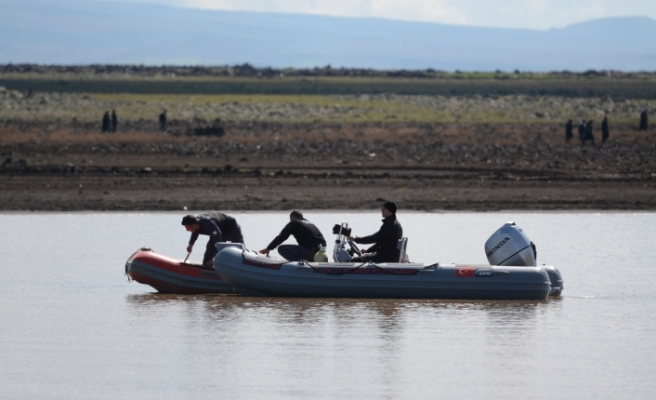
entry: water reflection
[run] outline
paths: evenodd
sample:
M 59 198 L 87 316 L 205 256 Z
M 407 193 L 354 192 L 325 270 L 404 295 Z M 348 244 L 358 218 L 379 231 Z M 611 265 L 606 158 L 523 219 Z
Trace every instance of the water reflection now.
M 550 308 L 560 308 L 561 299 L 552 299 L 545 301 L 427 300 L 306 298 L 244 297 L 237 295 L 184 295 L 149 293 L 129 295 L 126 298 L 132 312 L 152 314 L 153 309 L 159 309 L 157 313 L 173 310 L 187 309 L 192 313 L 186 318 L 197 318 L 200 309 L 204 318 L 223 327 L 253 318 L 260 324 L 305 325 L 316 325 L 329 321 L 339 327 L 346 329 L 352 325 L 365 324 L 375 324 L 375 328 L 386 334 L 402 331 L 408 318 L 415 316 L 436 319 L 458 315 L 466 319 L 474 316 L 478 319 L 484 319 L 491 331 L 508 333 L 525 330 L 537 316 Z
M 420 367 L 433 368 L 439 365 L 443 374 L 450 374 L 448 367 L 453 363 L 484 364 L 508 370 L 507 383 L 512 384 L 512 377 L 532 367 L 541 350 L 536 344 L 540 342 L 538 328 L 541 315 L 551 309 L 560 307 L 560 301 L 475 301 L 437 300 L 264 298 L 227 295 L 181 295 L 142 294 L 126 296 L 129 311 L 139 322 L 145 335 L 152 337 L 152 327 L 175 326 L 183 337 L 204 337 L 203 341 L 187 343 L 191 352 L 210 353 L 235 368 L 255 369 L 270 375 L 270 367 L 278 368 L 278 374 L 302 372 L 318 379 L 326 373 L 325 369 L 340 364 L 341 369 L 329 373 L 357 386 L 357 377 L 365 371 L 379 382 L 376 391 L 393 395 L 403 388 L 402 380 L 414 381 L 414 374 L 425 374 Z M 397 381 L 389 381 L 388 376 L 398 377 Z

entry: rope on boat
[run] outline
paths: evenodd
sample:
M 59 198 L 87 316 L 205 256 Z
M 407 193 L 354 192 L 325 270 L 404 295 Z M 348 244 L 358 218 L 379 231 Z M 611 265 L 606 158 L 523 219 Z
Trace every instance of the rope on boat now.
M 323 274 L 330 275 L 343 275 L 352 273 L 362 267 L 366 265 L 370 265 L 385 272 L 389 274 L 396 275 L 403 275 L 405 276 L 410 274 L 404 273 L 398 273 L 393 271 L 389 269 L 384 268 L 370 261 L 366 261 L 356 267 L 337 273 L 328 272 L 313 266 L 310 263 L 303 259 L 299 260 L 299 264 L 308 266 L 315 271 Z M 439 267 L 439 263 L 435 263 L 417 270 L 419 271 L 426 270 L 435 267 Z M 245 253 L 245 249 L 241 254 L 243 261 L 246 261 Z M 276 265 L 275 263 L 270 265 Z
M 312 266 L 307 261 L 303 259 L 299 261 L 300 264 L 304 264 L 313 269 L 314 271 L 328 275 L 343 275 L 351 273 L 358 269 L 367 264 L 371 264 L 370 262 L 366 261 L 361 264 L 358 266 L 341 273 L 333 273 L 327 272 Z
M 406 276 L 410 274 L 405 273 L 401 273 L 395 272 L 390 269 L 384 268 L 370 261 L 366 261 L 356 267 L 340 273 L 332 273 L 324 271 L 315 267 L 314 267 L 305 260 L 300 260 L 299 263 L 304 264 L 311 268 L 315 271 L 325 274 L 330 275 L 343 275 L 352 273 L 356 270 L 360 268 L 365 265 L 370 265 L 385 272 L 389 274 L 396 275 L 401 275 Z M 436 266 L 439 266 L 439 263 L 434 263 L 423 268 L 417 271 L 425 270 Z
M 439 262 L 437 263 L 435 263 L 427 266 L 421 269 L 422 270 L 431 269 L 429 268 L 438 267 L 439 269 Z
M 371 265 L 379 269 L 391 274 L 396 275 L 407 275 L 409 274 L 402 273 L 398 273 L 394 272 L 391 270 L 386 269 L 379 266 L 374 263 L 370 262 Z M 420 271 L 428 269 L 439 265 L 439 263 L 436 263 L 420 269 L 417 271 Z

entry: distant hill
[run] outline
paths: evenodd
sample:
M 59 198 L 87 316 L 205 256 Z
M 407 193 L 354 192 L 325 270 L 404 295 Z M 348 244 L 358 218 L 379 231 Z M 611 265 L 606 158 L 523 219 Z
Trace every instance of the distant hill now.
M 369 18 L 347 18 L 289 14 L 216 11 L 177 8 L 160 5 L 79 1 L 62 5 L 50 0 L 0 0 L 0 63 L 83 64 L 95 63 L 124 64 L 218 65 L 250 63 L 256 66 L 289 67 L 303 68 L 321 66 L 387 69 L 492 70 L 529 70 L 533 71 L 607 69 L 629 71 L 656 70 L 656 21 L 645 17 L 631 17 L 600 19 L 546 31 L 471 27 Z

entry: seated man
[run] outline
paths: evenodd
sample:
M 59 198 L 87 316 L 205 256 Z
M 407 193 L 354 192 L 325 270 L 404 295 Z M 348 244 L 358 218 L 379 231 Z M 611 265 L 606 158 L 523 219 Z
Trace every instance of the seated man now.
M 315 254 L 320 250 L 321 246 L 326 246 L 326 242 L 322 234 L 316 226 L 304 218 L 301 212 L 297 211 L 292 211 L 290 215 L 290 221 L 283 229 L 277 237 L 264 249 L 260 250 L 260 253 L 268 255 L 270 251 L 278 247 L 279 254 L 284 258 L 290 261 L 299 261 L 302 259 L 308 261 L 313 261 Z M 298 245 L 279 245 L 291 235 L 295 236 Z
M 368 249 L 361 256 L 353 258 L 353 261 L 390 262 L 398 262 L 400 253 L 397 247 L 397 243 L 403 236 L 403 231 L 401 225 L 396 218 L 397 205 L 392 201 L 388 201 L 383 204 L 381 210 L 383 218 L 383 224 L 378 232 L 368 236 L 362 237 L 355 237 L 349 236 L 348 239 L 356 243 L 366 244 L 373 243 L 375 244 Z
M 203 214 L 197 216 L 189 215 L 183 217 L 182 224 L 188 232 L 192 232 L 187 248 L 187 252 L 191 252 L 194 244 L 201 234 L 210 236 L 203 259 L 203 264 L 212 266 L 214 257 L 217 254 L 216 243 L 228 241 L 238 243 L 244 243 L 244 241 L 240 226 L 234 218 L 228 215 L 221 213 L 215 212 Z

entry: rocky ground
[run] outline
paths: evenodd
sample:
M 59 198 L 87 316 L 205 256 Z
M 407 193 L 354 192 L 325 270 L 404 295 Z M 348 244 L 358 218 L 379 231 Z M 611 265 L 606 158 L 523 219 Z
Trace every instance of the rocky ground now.
M 638 132 L 633 119 L 645 101 L 610 99 L 567 99 L 518 96 L 492 97 L 388 96 L 317 96 L 301 101 L 296 97 L 280 100 L 274 96 L 228 101 L 218 96 L 209 99 L 165 97 L 154 104 L 131 97 L 57 94 L 34 94 L 27 98 L 21 93 L 5 91 L 0 95 L 0 149 L 3 157 L 0 172 L 0 210 L 194 210 L 372 209 L 384 199 L 394 199 L 403 210 L 656 210 L 656 131 Z M 594 118 L 598 122 L 604 114 L 611 118 L 611 139 L 602 145 L 597 124 L 595 144 L 564 143 L 563 118 Z M 106 108 L 116 108 L 121 116 L 117 133 L 99 133 L 99 122 L 90 119 Z M 171 113 L 166 131 L 159 133 L 155 114 L 165 106 Z M 198 136 L 195 128 L 220 127 L 222 135 Z
M 563 124 L 570 118 L 577 122 L 581 119 L 594 119 L 597 127 L 605 115 L 615 124 L 637 126 L 640 113 L 645 106 L 649 109 L 651 119 L 656 121 L 656 99 L 614 98 L 510 95 L 502 96 L 438 96 L 385 94 L 377 95 L 337 95 L 323 96 L 293 95 L 173 95 L 135 94 L 34 93 L 30 95 L 0 87 L 0 121 L 29 124 L 48 124 L 80 130 L 99 130 L 103 112 L 114 110 L 118 113 L 120 131 L 150 131 L 158 129 L 158 116 L 163 110 L 167 110 L 169 133 L 186 133 L 189 128 L 213 123 L 218 120 L 227 123 L 267 122 L 272 123 L 387 123 L 391 122 L 424 123 Z

